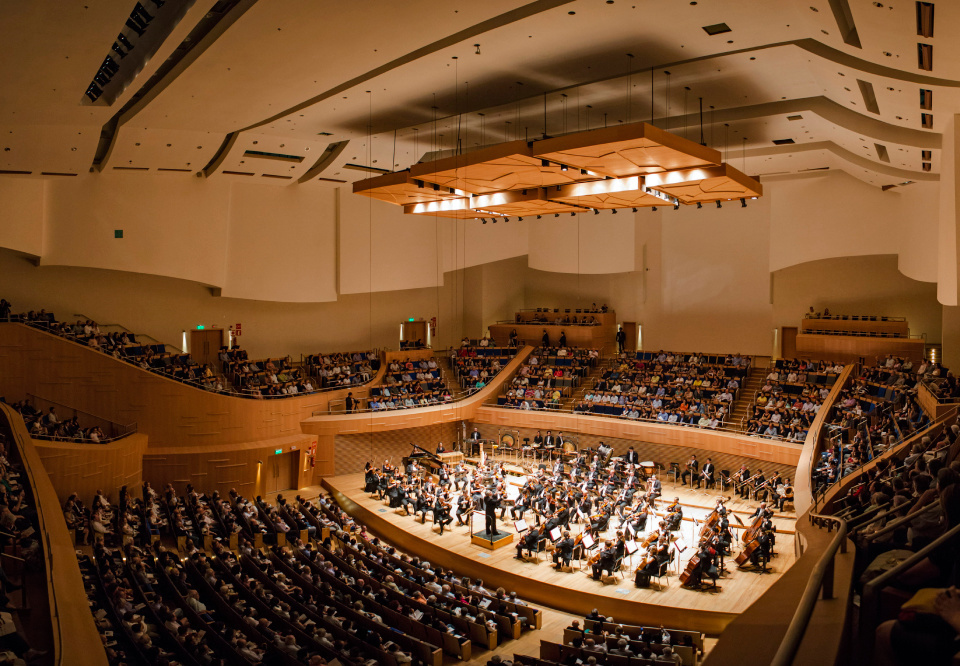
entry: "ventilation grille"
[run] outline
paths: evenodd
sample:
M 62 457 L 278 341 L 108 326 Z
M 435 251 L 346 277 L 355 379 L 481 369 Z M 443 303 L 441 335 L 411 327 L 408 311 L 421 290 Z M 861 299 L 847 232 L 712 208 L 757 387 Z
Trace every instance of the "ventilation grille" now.
M 255 174 L 251 172 L 246 172 L 227 170 L 220 172 L 227 175 L 250 176 L 254 176 Z
M 786 139 L 783 139 L 773 140 L 774 145 L 782 145 L 793 144 L 795 143 L 794 139 L 790 138 Z

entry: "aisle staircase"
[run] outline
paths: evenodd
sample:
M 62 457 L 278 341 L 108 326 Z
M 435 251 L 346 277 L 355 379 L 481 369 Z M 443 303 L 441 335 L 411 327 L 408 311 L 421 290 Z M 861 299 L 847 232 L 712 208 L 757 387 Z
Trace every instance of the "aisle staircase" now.
M 744 432 L 745 418 L 749 416 L 756 392 L 762 387 L 768 368 L 761 368 L 751 365 L 747 376 L 741 386 L 738 396 L 733 405 L 732 411 L 728 421 L 728 428 Z

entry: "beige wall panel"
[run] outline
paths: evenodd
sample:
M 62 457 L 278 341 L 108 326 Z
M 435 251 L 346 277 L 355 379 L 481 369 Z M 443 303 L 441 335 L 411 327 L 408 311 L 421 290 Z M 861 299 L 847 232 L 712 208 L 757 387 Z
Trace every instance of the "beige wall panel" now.
M 941 341 L 942 307 L 938 301 L 936 284 L 913 280 L 903 275 L 898 269 L 896 255 L 873 255 L 820 260 L 792 266 L 773 272 L 774 326 L 798 326 L 810 306 L 822 312 L 825 307 L 835 314 L 871 314 L 906 317 L 911 335 L 925 334 L 928 342 Z
M 45 180 L 36 179 L 0 177 L 0 208 L 4 221 L 0 226 L 0 246 L 35 256 L 41 256 L 43 248 L 44 194 Z
M 234 185 L 231 190 L 229 235 L 226 276 L 222 291 L 222 296 L 282 302 L 320 302 L 337 301 L 336 266 L 335 191 L 323 188 L 277 187 L 273 185 Z

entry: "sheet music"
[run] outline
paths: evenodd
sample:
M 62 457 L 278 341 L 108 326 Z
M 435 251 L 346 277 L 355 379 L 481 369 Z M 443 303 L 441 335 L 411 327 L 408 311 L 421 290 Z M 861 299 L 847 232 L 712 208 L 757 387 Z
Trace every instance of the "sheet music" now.
M 625 548 L 627 555 L 631 555 L 638 550 L 638 546 L 634 540 L 629 540 L 625 542 Z
M 517 533 L 521 533 L 529 529 L 529 528 L 525 520 L 522 518 L 514 522 L 514 526 L 517 532 Z

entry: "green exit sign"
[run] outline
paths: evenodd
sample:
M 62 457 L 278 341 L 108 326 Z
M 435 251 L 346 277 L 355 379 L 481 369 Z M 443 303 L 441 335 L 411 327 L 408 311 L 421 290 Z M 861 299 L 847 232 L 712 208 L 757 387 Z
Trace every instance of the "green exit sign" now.
M 416 320 L 413 318 L 408 318 L 408 322 L 413 322 Z
M 279 455 L 282 454 L 282 448 L 280 449 L 276 449 L 275 451 L 275 455 Z
M 205 328 L 205 326 L 203 325 L 197 325 L 197 330 L 204 330 Z

